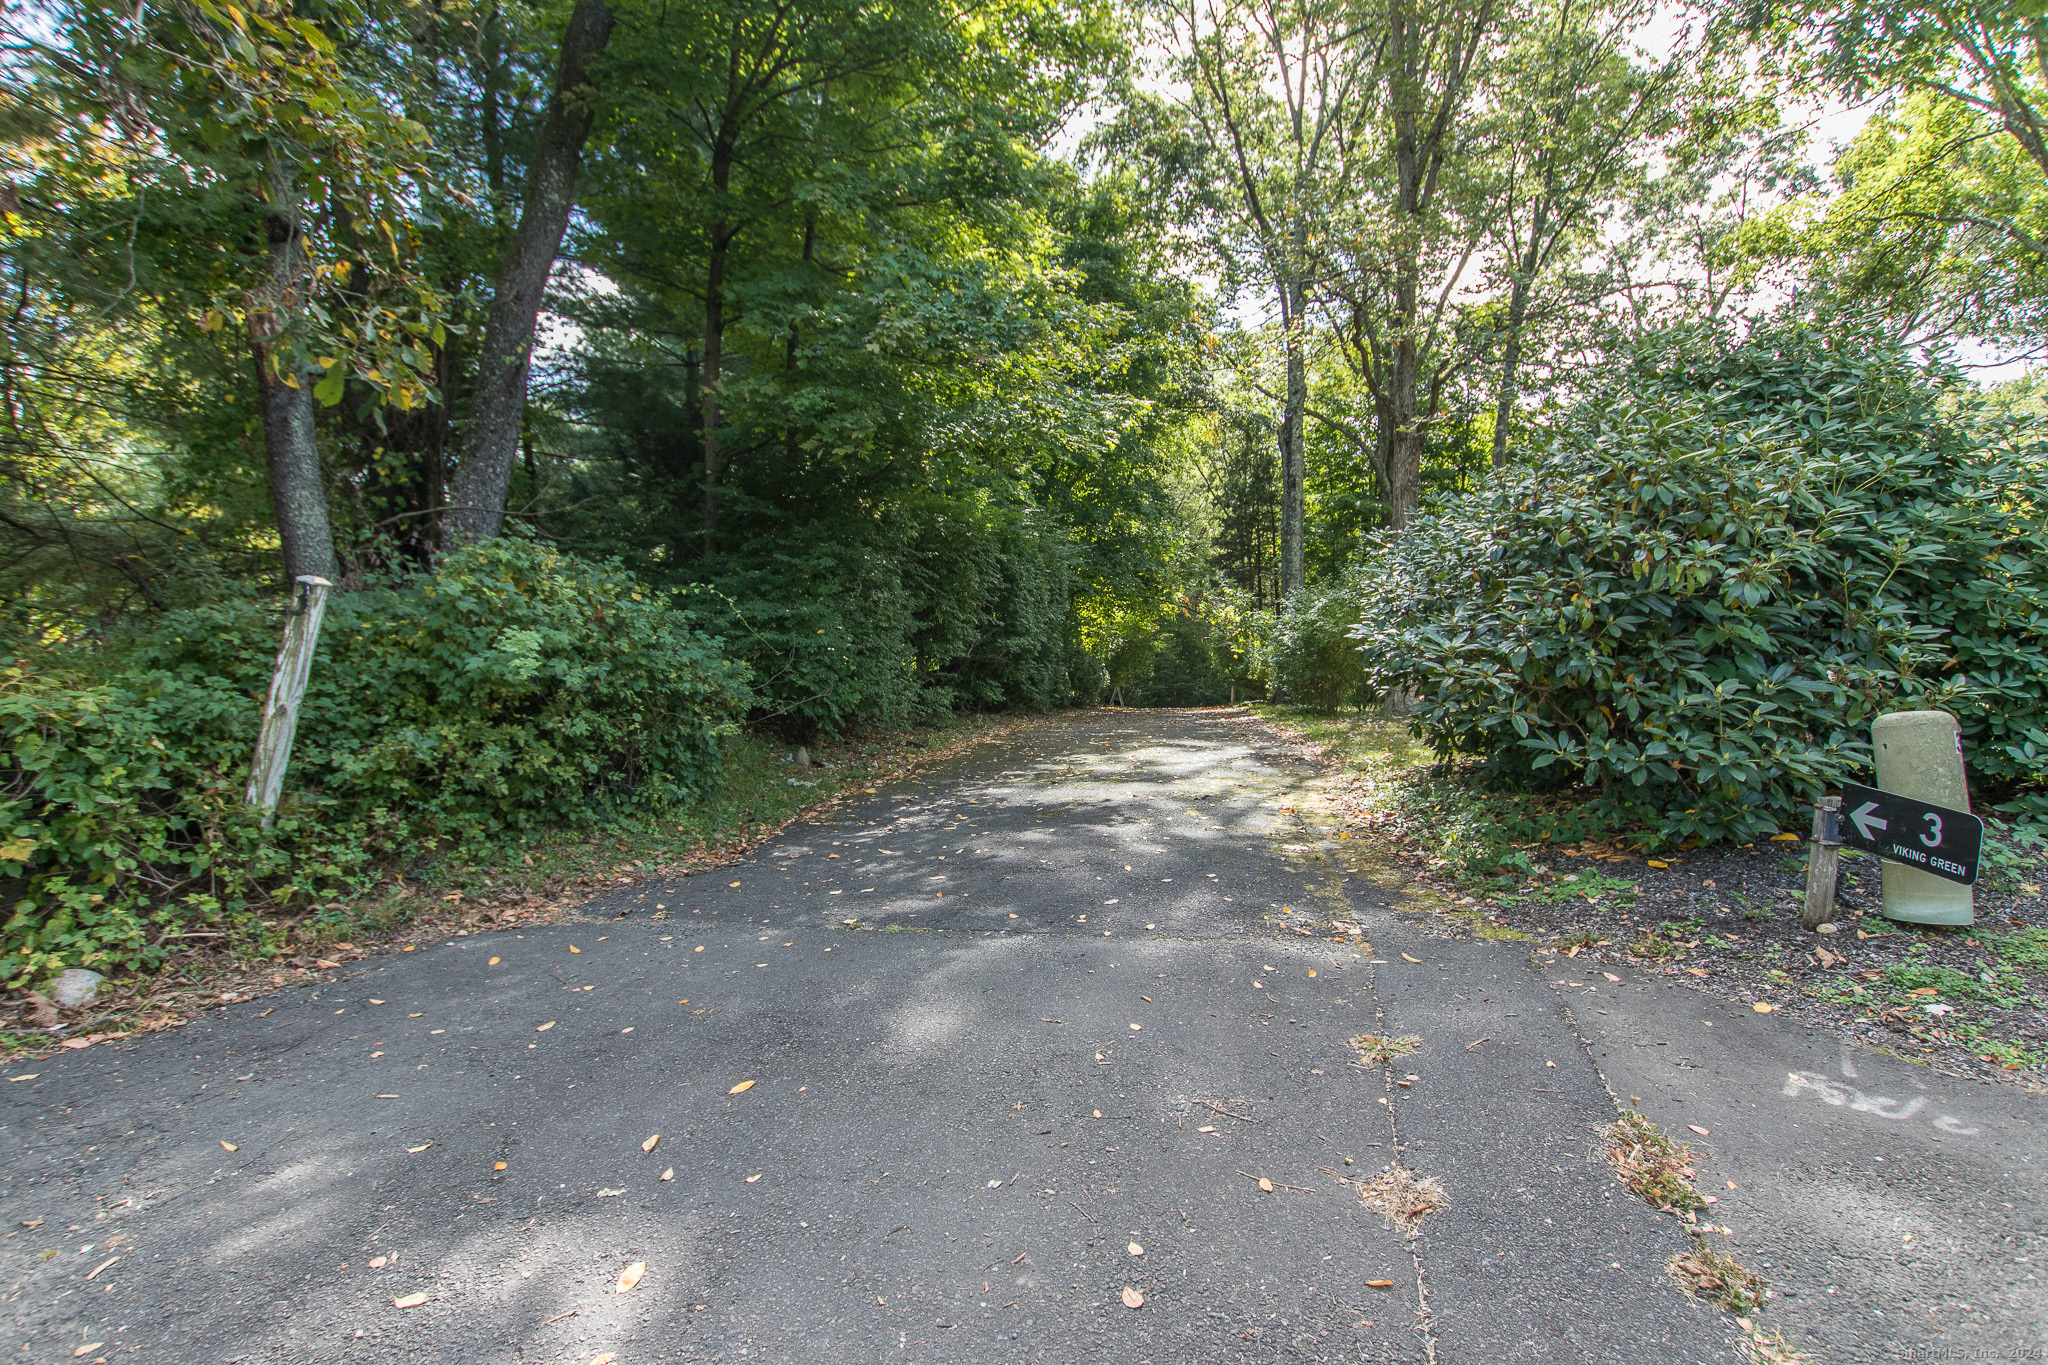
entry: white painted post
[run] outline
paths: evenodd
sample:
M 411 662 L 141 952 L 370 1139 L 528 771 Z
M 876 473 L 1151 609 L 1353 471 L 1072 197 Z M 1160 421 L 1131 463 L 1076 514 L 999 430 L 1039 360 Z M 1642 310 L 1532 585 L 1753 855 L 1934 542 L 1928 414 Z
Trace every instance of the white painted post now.
M 246 801 L 262 810 L 264 827 L 271 825 L 287 769 L 299 713 L 324 612 L 325 597 L 333 584 L 324 578 L 304 574 L 295 580 L 300 586 L 298 604 L 287 620 L 282 645 L 277 661 L 253 760 Z

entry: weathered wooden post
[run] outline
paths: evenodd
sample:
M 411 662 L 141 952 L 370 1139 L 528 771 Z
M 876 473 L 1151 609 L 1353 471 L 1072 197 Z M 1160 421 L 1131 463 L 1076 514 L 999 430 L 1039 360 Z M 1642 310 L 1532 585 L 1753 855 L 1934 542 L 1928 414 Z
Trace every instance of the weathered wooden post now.
M 1802 918 L 1803 927 L 1810 931 L 1832 921 L 1839 854 L 1841 845 L 1840 826 L 1841 797 L 1830 795 L 1818 798 L 1815 804 L 1813 830 L 1810 842 L 1804 908 Z
M 331 581 L 306 574 L 295 579 L 299 586 L 298 604 L 288 616 L 253 760 L 246 801 L 263 812 L 262 824 L 267 828 L 272 823 L 287 769 L 300 708 L 308 679 Z

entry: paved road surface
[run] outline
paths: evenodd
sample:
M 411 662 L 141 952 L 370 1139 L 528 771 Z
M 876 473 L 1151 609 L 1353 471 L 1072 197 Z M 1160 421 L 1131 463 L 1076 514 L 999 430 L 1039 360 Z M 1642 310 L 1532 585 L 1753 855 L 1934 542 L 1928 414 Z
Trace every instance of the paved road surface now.
M 1782 1156 L 1826 1194 L 1827 1124 L 1867 1116 L 1817 1063 L 1795 1097 L 1745 1112 L 1777 1070 L 1775 1021 L 1723 1019 L 1725 1051 L 1681 1070 L 1623 1019 L 1682 1004 L 1657 1026 L 1688 1040 L 1696 994 L 1629 982 L 1594 1002 L 1513 944 L 1454 939 L 1375 879 L 1348 875 L 1315 829 L 1316 774 L 1268 733 L 1235 712 L 1092 712 L 979 749 L 776 840 L 733 869 L 615 893 L 570 925 L 483 934 L 389 955 L 150 1040 L 48 1058 L 33 1081 L 0 1085 L 7 1359 L 180 1362 L 450 1361 L 641 1362 L 1706 1362 L 1738 1358 L 1728 1318 L 1679 1294 L 1662 1268 L 1685 1234 L 1620 1190 L 1598 1157 L 1597 1130 L 1615 1114 L 1602 1064 L 1652 1110 L 1705 1114 L 1718 1140 L 1747 1123 L 1769 1166 L 1777 1123 L 1808 1121 L 1808 1147 Z M 1957 1226 L 2007 1258 L 1929 1300 L 1937 1312 L 1969 1293 L 1991 1344 L 2026 1344 L 2040 1333 L 2038 1131 L 2008 1091 L 1924 1104 L 1912 1130 L 1928 1187 L 1891 1198 L 1941 1222 L 1940 1155 L 2018 1170 Z M 1364 1204 L 1357 1189 L 1397 1156 L 1446 1192 L 1412 1235 Z M 1822 1311 L 1789 1322 L 1884 1348 L 1944 1338 L 1865 1332 L 1814 1283 Z M 1729 1197 L 1739 1254 L 1765 1254 L 1787 1220 Z M 1364 1033 L 1418 1036 L 1421 1048 L 1390 1070 L 1360 1066 L 1347 1040 Z M 1827 1235 L 1809 1230 L 1806 1260 L 1831 1255 Z M 1878 1261 L 1837 1285 L 1862 1295 Z M 645 1262 L 637 1288 L 615 1292 L 623 1269 Z

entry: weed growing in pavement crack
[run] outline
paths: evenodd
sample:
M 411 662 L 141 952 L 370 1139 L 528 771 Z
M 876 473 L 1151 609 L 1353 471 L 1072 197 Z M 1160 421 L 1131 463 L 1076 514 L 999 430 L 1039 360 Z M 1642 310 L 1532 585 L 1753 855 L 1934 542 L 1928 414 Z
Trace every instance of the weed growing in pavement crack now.
M 1414 1052 L 1420 1047 L 1421 1038 L 1412 1036 L 1395 1038 L 1363 1033 L 1348 1040 L 1348 1045 L 1360 1053 L 1362 1066 L 1386 1065 L 1395 1059 Z
M 1748 1324 L 1744 1346 L 1750 1365 L 1810 1365 L 1808 1359 L 1790 1344 L 1775 1329 L 1768 1331 Z
M 1361 1201 L 1381 1213 L 1392 1223 L 1401 1228 L 1410 1228 L 1446 1202 L 1445 1192 L 1437 1180 L 1420 1175 L 1395 1161 L 1377 1176 L 1358 1185 Z
M 1638 1110 L 1630 1109 L 1603 1130 L 1610 1160 L 1625 1185 L 1654 1208 L 1686 1217 L 1707 1205 L 1690 1181 L 1695 1174 L 1688 1145 L 1675 1143 Z
M 1739 1315 L 1753 1313 L 1763 1306 L 1766 1295 L 1764 1281 L 1726 1253 L 1708 1246 L 1697 1234 L 1692 1249 L 1674 1254 L 1667 1263 L 1667 1272 L 1680 1281 L 1687 1293 Z

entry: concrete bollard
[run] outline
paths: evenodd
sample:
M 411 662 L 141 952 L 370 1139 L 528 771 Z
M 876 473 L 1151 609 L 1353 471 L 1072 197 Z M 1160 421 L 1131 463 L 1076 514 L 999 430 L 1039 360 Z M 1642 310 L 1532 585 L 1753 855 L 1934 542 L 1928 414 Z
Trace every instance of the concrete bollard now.
M 1882 715 L 1873 724 L 1872 733 L 1878 789 L 1961 811 L 1970 809 L 1959 724 L 1954 716 L 1942 711 L 1912 711 Z M 1882 864 L 1883 912 L 1888 918 L 1917 923 L 1965 926 L 1974 922 L 1973 889 L 1886 859 Z

